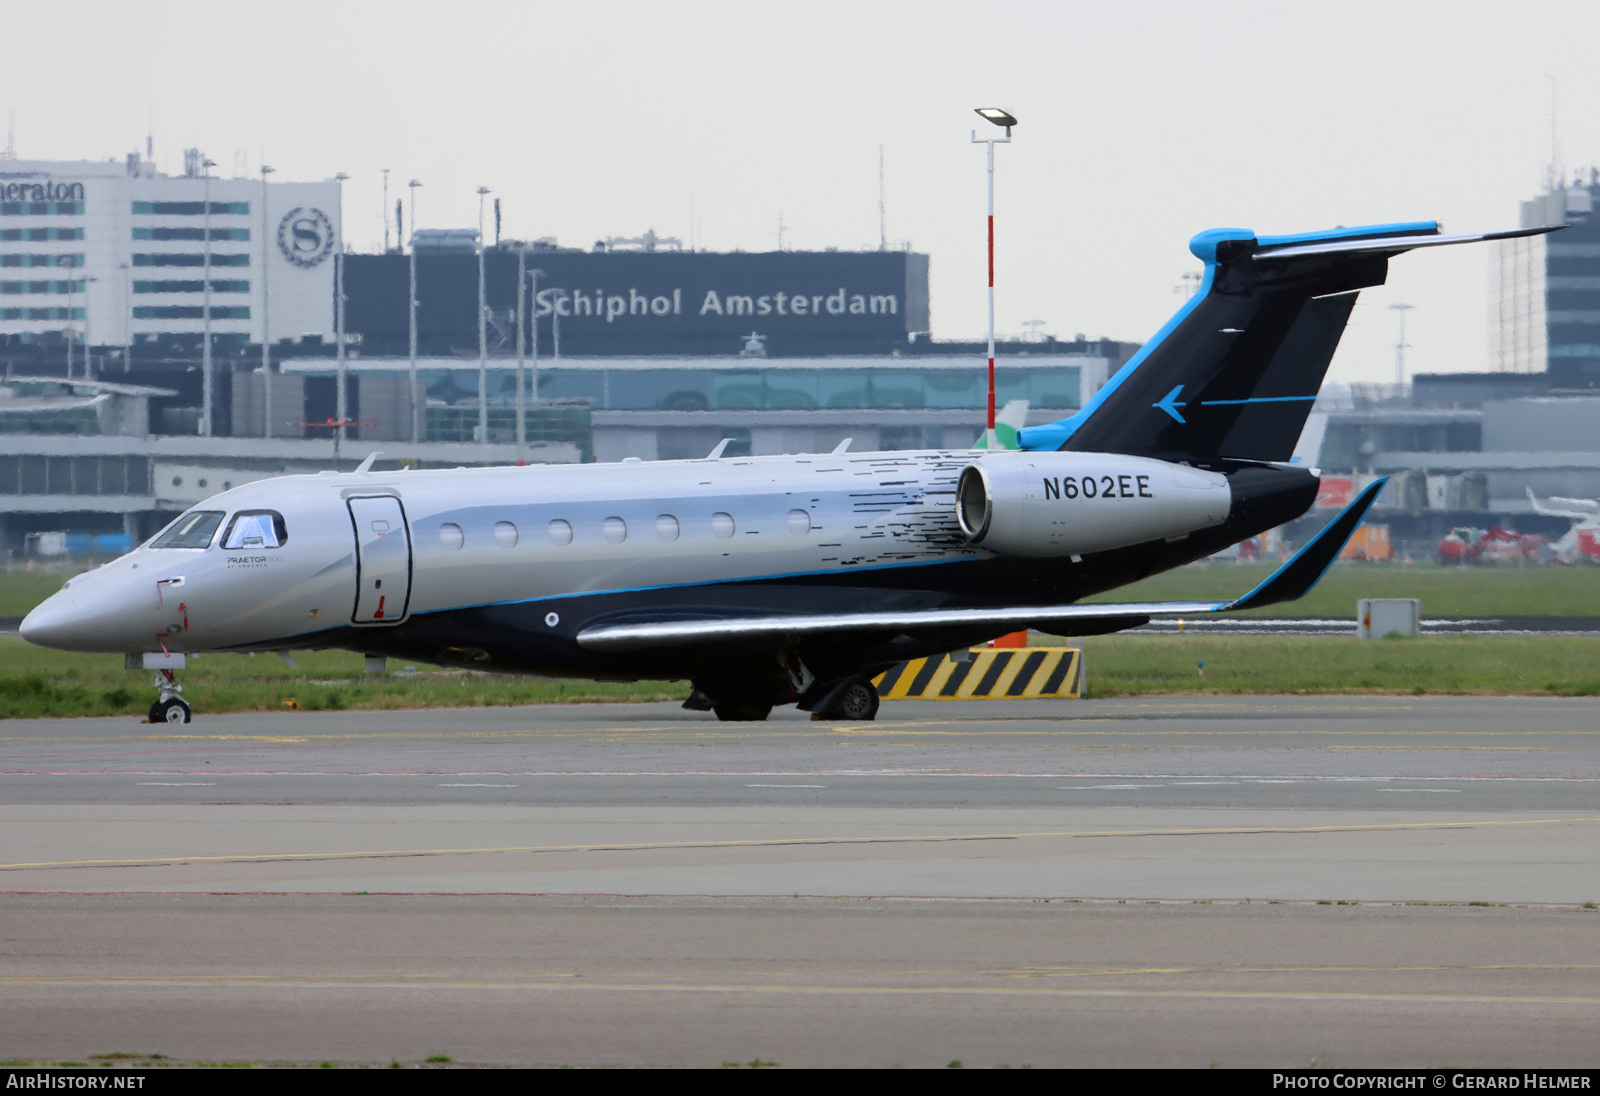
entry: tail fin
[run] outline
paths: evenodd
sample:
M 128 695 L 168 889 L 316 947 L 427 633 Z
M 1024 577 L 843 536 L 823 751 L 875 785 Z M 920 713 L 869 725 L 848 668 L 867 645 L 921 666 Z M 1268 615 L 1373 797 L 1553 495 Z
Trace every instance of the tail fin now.
M 1026 400 L 1011 400 L 996 414 L 993 443 L 991 445 L 990 432 L 986 429 L 973 444 L 972 449 L 1016 450 L 1019 448 L 1018 435 L 1025 425 L 1030 402 Z
M 1289 461 L 1360 290 L 1386 281 L 1388 258 L 1413 248 L 1539 234 L 1552 228 L 1442 237 L 1435 221 L 1362 227 L 1286 236 L 1258 236 L 1245 229 L 1213 229 L 1193 237 L 1189 250 L 1206 264 L 1200 290 L 1075 416 L 1020 432 L 1022 449 L 1114 452 L 1163 457 L 1219 457 L 1278 462 Z

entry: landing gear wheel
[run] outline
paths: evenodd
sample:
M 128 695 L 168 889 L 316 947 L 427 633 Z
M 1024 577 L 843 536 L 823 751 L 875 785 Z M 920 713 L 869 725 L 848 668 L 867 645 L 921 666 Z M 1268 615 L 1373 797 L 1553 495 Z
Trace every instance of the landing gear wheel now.
M 847 688 L 840 698 L 838 706 L 833 715 L 837 718 L 849 721 L 873 721 L 879 709 L 880 699 L 876 690 L 870 681 L 858 681 Z
M 176 683 L 173 671 L 169 669 L 161 669 L 156 672 L 154 684 L 159 694 L 159 700 L 148 710 L 148 720 L 152 723 L 164 723 L 185 724 L 190 722 L 192 717 L 191 708 L 180 696 L 183 688 Z
M 713 710 L 719 721 L 763 721 L 768 718 L 772 709 L 772 704 L 750 703 L 721 703 L 713 706 Z
M 161 723 L 184 724 L 191 722 L 192 714 L 190 706 L 183 700 L 175 698 L 159 701 L 150 708 L 149 716 L 151 723 Z

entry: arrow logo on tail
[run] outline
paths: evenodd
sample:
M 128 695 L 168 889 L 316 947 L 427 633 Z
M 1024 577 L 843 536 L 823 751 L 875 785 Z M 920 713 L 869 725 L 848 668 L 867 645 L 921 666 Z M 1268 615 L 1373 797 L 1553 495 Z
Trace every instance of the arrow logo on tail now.
M 1152 405 L 1155 408 L 1162 410 L 1172 417 L 1177 423 L 1183 424 L 1187 423 L 1178 408 L 1186 405 L 1177 399 L 1184 385 L 1174 387 L 1163 399 Z

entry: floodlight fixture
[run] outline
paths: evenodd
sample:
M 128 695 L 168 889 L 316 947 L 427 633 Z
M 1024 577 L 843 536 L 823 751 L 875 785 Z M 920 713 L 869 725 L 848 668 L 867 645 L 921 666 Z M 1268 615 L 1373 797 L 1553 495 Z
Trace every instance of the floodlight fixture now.
M 976 112 L 994 125 L 1008 129 L 1018 124 L 1016 117 L 1003 109 L 991 107 L 976 108 Z

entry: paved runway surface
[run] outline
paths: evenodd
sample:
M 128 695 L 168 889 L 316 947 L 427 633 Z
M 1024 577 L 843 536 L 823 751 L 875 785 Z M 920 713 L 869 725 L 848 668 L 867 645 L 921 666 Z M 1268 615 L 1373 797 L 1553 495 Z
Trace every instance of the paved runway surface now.
M 789 1065 L 1308 1065 L 1594 1065 L 1600 970 L 1593 943 L 1600 897 L 1600 702 L 1588 699 L 1319 698 L 886 704 L 878 724 L 813 723 L 790 711 L 765 724 L 725 724 L 667 705 L 207 717 L 185 727 L 143 726 L 123 719 L 0 723 L 0 1057 L 82 1056 L 129 1048 L 195 1057 L 378 1062 L 445 1053 L 468 1063 L 709 1065 L 758 1059 Z

